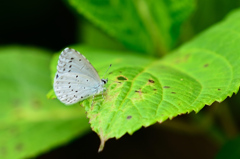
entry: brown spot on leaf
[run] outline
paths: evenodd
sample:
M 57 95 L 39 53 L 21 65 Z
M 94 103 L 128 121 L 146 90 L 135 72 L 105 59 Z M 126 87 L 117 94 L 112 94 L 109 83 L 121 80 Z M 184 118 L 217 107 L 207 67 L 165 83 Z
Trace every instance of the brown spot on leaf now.
M 41 102 L 39 100 L 35 99 L 31 101 L 31 104 L 34 109 L 39 109 L 41 106 Z
M 158 89 L 153 89 L 155 91 Z
M 142 93 L 141 90 L 137 91 L 139 90 L 135 90 L 135 92 L 140 93 Z
M 162 88 L 170 88 L 170 86 L 165 86 Z
M 172 94 L 176 94 L 176 92 L 171 92 Z
M 151 83 L 155 83 L 155 81 L 151 79 L 149 79 L 148 82 Z
M 22 151 L 23 149 L 23 145 L 24 144 L 20 143 L 18 144 L 17 144 L 15 148 L 16 148 L 17 151 Z
M 109 74 L 112 74 L 114 72 L 109 72 Z
M 222 89 L 218 88 L 219 91 Z
M 205 64 L 204 67 L 208 67 L 209 65 L 210 64 Z
M 139 90 L 136 90 L 134 91 L 140 95 L 140 97 L 142 97 L 142 93 L 143 93 L 140 88 Z
M 128 80 L 125 76 L 121 75 L 122 76 L 118 76 L 117 79 L 118 80 L 124 80 L 122 81 L 127 80 Z
M 129 115 L 128 117 L 127 115 L 127 118 L 128 120 L 132 118 L 133 117 Z

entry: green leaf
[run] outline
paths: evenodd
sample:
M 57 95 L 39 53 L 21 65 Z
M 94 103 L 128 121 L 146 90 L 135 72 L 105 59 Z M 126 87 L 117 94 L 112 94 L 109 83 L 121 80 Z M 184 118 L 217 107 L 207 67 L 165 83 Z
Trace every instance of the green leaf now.
M 229 141 L 225 143 L 218 153 L 216 157 L 216 159 L 227 159 L 225 158 L 232 159 L 239 159 L 240 157 L 240 138 L 238 135 L 238 137 Z
M 100 151 L 105 143 L 109 138 L 119 138 L 126 133 L 131 134 L 143 126 L 145 127 L 157 122 L 162 122 L 178 115 L 188 113 L 192 111 L 198 112 L 206 105 L 210 105 L 215 101 L 220 102 L 238 91 L 240 83 L 240 58 L 239 53 L 240 47 L 239 43 L 240 39 L 240 10 L 233 13 L 225 20 L 206 31 L 190 42 L 180 48 L 171 54 L 162 59 L 155 59 L 149 58 L 132 53 L 119 52 L 113 51 L 95 50 L 87 47 L 79 46 L 74 48 L 84 54 L 99 72 L 101 78 L 110 63 L 112 64 L 111 70 L 107 77 L 110 79 L 103 100 L 101 95 L 94 98 L 93 106 L 91 106 L 92 99 L 85 100 L 82 102 L 89 118 L 92 129 L 97 132 L 101 139 Z
M 194 4 L 195 0 L 181 0 L 183 1 L 173 0 L 169 1 L 169 0 L 158 1 L 148 0 L 136 0 L 132 1 L 126 0 L 114 1 L 106 0 L 102 1 L 94 0 L 89 1 L 81 0 L 67 0 L 71 6 L 75 8 L 78 13 L 82 14 L 95 24 L 106 31 L 110 35 L 118 39 L 129 48 L 138 51 L 151 53 L 158 54 L 164 54 L 174 46 L 179 35 L 180 26 L 194 9 Z
M 40 153 L 67 142 L 77 136 L 82 135 L 89 130 L 89 124 L 83 109 L 77 106 L 67 107 L 59 102 L 58 100 L 50 100 L 46 99 L 46 93 L 52 86 L 50 80 L 50 74 L 49 67 L 51 56 L 48 51 L 31 48 L 16 46 L 0 47 L 0 64 L 2 69 L 0 71 L 0 130 L 0 158 L 5 159 L 11 159 L 24 158 L 32 156 L 35 156 Z

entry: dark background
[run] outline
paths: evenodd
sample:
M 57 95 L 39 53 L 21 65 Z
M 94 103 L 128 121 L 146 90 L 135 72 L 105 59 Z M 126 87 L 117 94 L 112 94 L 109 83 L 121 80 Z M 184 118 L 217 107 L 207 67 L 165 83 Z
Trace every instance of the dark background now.
M 25 0 L 21 1 L 15 0 L 9 1 L 0 1 L 0 19 L 1 23 L 0 30 L 0 45 L 12 44 L 16 44 L 31 45 L 51 49 L 54 51 L 58 51 L 67 46 L 76 42 L 76 19 L 63 2 L 58 0 Z

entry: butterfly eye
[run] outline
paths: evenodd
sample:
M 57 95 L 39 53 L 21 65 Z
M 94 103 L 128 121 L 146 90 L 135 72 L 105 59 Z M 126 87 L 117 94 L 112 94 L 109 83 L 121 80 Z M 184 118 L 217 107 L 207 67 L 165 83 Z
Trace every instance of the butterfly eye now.
M 103 79 L 101 80 L 105 85 L 108 81 L 108 79 Z

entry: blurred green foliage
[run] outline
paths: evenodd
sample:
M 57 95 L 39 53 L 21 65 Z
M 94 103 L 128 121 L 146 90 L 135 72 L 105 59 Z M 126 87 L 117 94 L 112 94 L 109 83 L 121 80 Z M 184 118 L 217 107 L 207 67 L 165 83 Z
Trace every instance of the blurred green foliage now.
M 28 47 L 12 46 L 0 47 L 0 62 L 4 67 L 0 72 L 1 81 L 0 86 L 1 105 L 0 122 L 0 158 L 7 158 L 11 159 L 16 158 L 24 158 L 27 156 L 35 156 L 39 153 L 47 150 L 56 145 L 67 142 L 73 137 L 84 133 L 90 129 L 83 109 L 78 106 L 68 108 L 64 106 L 57 100 L 49 100 L 46 98 L 46 94 L 51 87 L 49 64 L 51 57 L 50 51 L 39 49 L 32 47 Z

